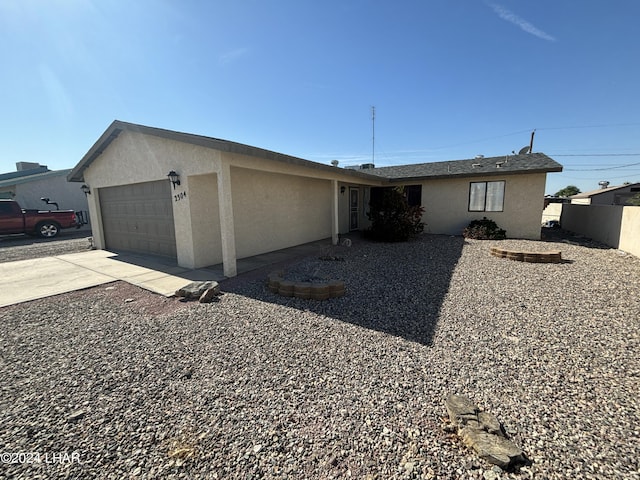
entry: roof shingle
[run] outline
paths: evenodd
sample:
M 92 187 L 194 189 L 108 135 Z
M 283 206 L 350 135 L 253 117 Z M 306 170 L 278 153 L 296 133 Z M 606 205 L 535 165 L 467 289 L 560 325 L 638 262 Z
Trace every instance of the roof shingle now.
M 485 157 L 465 160 L 434 162 L 409 165 L 382 167 L 367 170 L 368 173 L 381 176 L 393 181 L 405 181 L 410 179 L 437 178 L 463 176 L 505 175 L 509 174 L 524 173 L 561 172 L 563 166 L 543 153 L 533 153 L 531 154 L 514 155 L 495 157 Z

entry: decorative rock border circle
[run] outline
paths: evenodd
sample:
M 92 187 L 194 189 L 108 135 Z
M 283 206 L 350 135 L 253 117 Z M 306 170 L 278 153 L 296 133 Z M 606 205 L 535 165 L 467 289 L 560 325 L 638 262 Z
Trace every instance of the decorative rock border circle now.
M 326 282 L 296 282 L 284 279 L 284 272 L 279 271 L 277 272 L 271 272 L 268 276 L 267 287 L 271 292 L 287 297 L 293 297 L 302 299 L 325 300 L 332 298 L 340 297 L 345 294 L 345 283 L 341 280 L 330 280 Z
M 491 255 L 502 258 L 530 263 L 562 263 L 561 253 L 560 251 L 538 252 L 528 252 L 507 250 L 497 247 L 491 247 Z

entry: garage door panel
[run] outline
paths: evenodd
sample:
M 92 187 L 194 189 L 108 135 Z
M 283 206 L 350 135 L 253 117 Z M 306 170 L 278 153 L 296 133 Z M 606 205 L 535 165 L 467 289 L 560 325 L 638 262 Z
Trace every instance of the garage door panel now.
M 106 248 L 114 250 L 121 250 L 166 256 L 176 258 L 175 235 L 171 192 L 169 181 L 159 181 L 113 187 L 107 187 L 100 190 L 100 200 Z

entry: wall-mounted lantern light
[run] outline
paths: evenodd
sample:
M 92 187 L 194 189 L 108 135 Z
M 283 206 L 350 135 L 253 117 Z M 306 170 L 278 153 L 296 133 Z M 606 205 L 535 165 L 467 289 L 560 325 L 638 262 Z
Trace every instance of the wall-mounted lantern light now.
M 90 187 L 88 185 L 84 184 L 81 187 L 82 192 L 87 196 L 87 195 L 91 194 Z
M 345 186 L 341 186 L 340 189 L 340 193 L 343 194 L 345 193 L 346 189 L 346 187 Z
M 167 175 L 172 184 L 174 189 L 175 189 L 176 185 L 180 185 L 179 174 L 178 174 L 173 170 L 171 170 Z

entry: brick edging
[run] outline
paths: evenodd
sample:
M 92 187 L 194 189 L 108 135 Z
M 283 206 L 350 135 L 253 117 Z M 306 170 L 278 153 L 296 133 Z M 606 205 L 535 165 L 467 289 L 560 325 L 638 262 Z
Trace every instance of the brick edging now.
M 271 292 L 287 297 L 294 297 L 303 299 L 326 300 L 331 298 L 342 297 L 345 293 L 345 285 L 343 280 L 330 280 L 326 282 L 296 282 L 285 280 L 283 271 L 271 272 L 268 276 L 267 287 Z
M 521 261 L 529 263 L 562 263 L 561 252 L 559 251 L 537 252 L 529 252 L 508 250 L 497 247 L 491 247 L 491 255 L 501 258 L 506 258 L 512 260 Z

